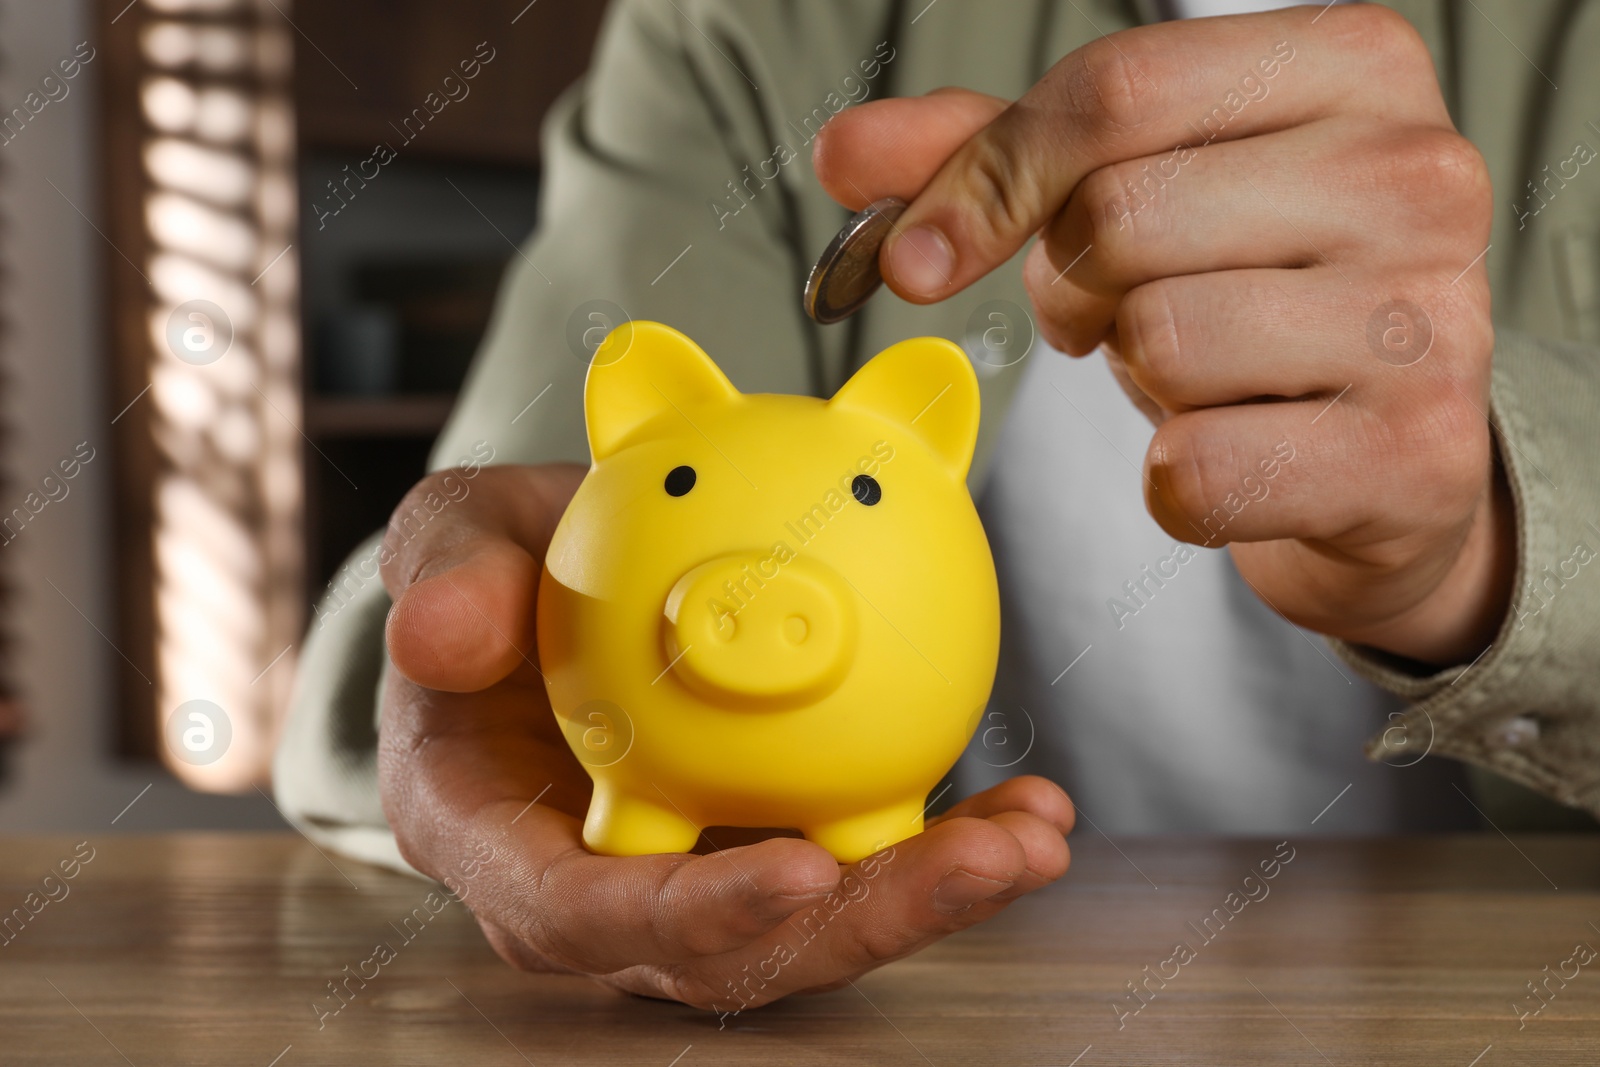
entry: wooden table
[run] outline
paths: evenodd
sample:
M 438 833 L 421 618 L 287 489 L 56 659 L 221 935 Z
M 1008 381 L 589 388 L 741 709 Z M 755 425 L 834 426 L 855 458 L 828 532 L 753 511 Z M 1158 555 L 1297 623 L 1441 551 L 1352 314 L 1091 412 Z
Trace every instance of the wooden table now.
M 1593 839 L 1484 837 L 1353 842 L 1302 840 L 1271 882 L 1244 883 L 1245 875 L 1275 852 L 1273 841 L 1108 840 L 1080 832 L 1069 877 L 987 924 L 833 992 L 741 1014 L 721 1031 L 716 1017 L 678 1005 L 624 997 L 582 979 L 516 974 L 491 955 L 461 904 L 448 905 L 407 943 L 393 927 L 425 899 L 431 885 L 340 859 L 339 868 L 296 836 L 208 835 L 90 838 L 94 856 L 71 881 L 42 884 L 43 876 L 73 854 L 77 839 L 0 840 L 0 919 L 32 898 L 39 913 L 1 933 L 0 1063 L 95 1065 L 515 1064 L 628 1064 L 691 1067 L 713 1064 L 1294 1064 L 1591 1065 L 1600 1062 L 1600 961 L 1574 962 L 1576 944 L 1600 945 L 1600 844 Z M 319 1029 L 314 1003 L 346 965 L 358 968 L 381 940 L 401 947 L 348 1006 Z M 1155 992 L 1135 1015 L 1131 1011 L 1130 981 Z M 1534 1001 L 1525 983 L 1544 979 L 1549 1000 Z M 1177 941 L 1188 943 L 1194 958 L 1171 963 Z M 40 906 L 45 888 L 61 898 Z

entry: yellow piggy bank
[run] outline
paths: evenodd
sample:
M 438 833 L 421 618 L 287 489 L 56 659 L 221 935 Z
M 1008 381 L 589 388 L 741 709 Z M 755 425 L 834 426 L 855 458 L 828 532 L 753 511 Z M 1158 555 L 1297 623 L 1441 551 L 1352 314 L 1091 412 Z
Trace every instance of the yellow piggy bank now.
M 693 341 L 665 325 L 637 320 L 615 329 L 595 355 L 586 382 L 585 411 L 593 464 L 553 535 L 539 589 L 536 626 L 542 673 L 564 735 L 595 783 L 583 839 L 597 853 L 620 855 L 688 851 L 706 826 L 793 827 L 847 863 L 921 831 L 927 794 L 964 750 L 990 694 L 999 650 L 999 595 L 989 546 L 965 483 L 980 417 L 977 378 L 960 348 L 940 338 L 918 338 L 891 346 L 861 368 L 832 398 L 741 394 Z

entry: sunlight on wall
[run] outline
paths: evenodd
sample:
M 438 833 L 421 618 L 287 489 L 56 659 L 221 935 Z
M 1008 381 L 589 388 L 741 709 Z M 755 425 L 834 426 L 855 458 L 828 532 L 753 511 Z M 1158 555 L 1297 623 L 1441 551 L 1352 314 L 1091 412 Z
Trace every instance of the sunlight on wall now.
M 265 0 L 144 0 L 156 16 L 140 29 L 140 53 L 146 72 L 139 90 L 145 194 L 142 214 L 150 251 L 142 268 L 152 284 L 148 315 L 150 404 L 160 467 L 154 487 L 157 708 L 162 730 L 176 707 L 192 700 L 210 700 L 226 714 L 232 737 L 223 755 L 208 763 L 165 744 L 166 763 L 184 780 L 205 790 L 234 791 L 265 781 L 277 722 L 287 699 L 302 618 L 300 374 L 297 258 L 292 248 L 296 223 L 291 92 L 292 29 L 275 5 Z M 217 306 L 222 317 L 207 309 L 177 311 L 197 299 Z

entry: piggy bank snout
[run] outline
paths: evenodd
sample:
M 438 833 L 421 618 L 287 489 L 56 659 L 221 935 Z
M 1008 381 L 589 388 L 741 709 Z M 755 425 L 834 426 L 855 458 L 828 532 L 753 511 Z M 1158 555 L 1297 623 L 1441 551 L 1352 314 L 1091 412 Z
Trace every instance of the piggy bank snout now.
M 665 603 L 664 645 L 671 669 L 687 686 L 716 701 L 782 705 L 817 699 L 839 686 L 849 671 L 856 647 L 856 620 L 850 587 L 836 571 L 822 563 L 791 555 L 786 560 L 753 554 L 726 554 L 692 568 L 675 583 Z

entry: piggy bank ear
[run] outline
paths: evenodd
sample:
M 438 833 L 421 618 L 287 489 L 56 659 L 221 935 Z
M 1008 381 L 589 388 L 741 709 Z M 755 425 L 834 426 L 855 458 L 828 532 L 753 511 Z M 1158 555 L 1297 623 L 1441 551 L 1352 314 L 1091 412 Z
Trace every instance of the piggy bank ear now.
M 626 322 L 612 331 L 594 354 L 585 386 L 585 415 L 592 457 L 598 460 L 615 452 L 639 427 L 660 414 L 739 396 L 736 388 L 697 344 L 681 333 L 663 324 L 643 320 Z
M 964 352 L 956 344 L 941 338 L 926 337 L 906 340 L 885 349 L 854 374 L 829 401 L 829 405 L 868 411 L 902 426 L 928 444 L 957 478 L 966 478 L 975 446 L 980 413 L 980 398 L 976 376 Z

